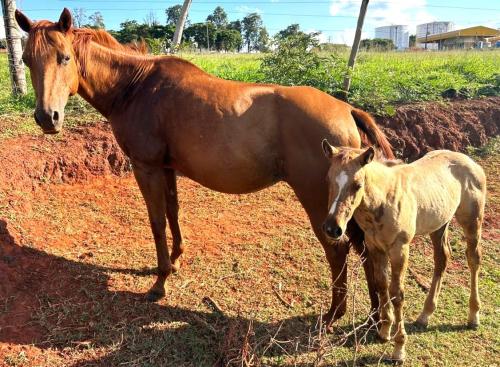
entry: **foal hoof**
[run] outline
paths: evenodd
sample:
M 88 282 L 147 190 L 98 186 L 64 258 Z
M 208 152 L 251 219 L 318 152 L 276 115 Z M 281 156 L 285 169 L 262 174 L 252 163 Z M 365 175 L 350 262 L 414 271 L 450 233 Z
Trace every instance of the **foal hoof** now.
M 173 273 L 175 273 L 179 271 L 180 267 L 180 260 L 178 259 L 174 261 L 171 265 L 172 274 Z
M 146 300 L 149 302 L 156 302 L 165 297 L 165 290 L 150 289 L 146 294 Z

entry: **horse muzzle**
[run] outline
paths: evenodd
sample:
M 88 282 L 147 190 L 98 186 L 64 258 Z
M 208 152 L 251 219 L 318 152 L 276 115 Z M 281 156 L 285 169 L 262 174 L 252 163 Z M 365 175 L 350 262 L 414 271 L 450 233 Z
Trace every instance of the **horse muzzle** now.
M 63 114 L 58 111 L 38 109 L 36 109 L 34 115 L 35 122 L 40 126 L 45 134 L 55 134 L 59 133 L 62 127 L 63 118 Z
M 322 229 L 326 236 L 334 240 L 338 240 L 342 237 L 343 233 L 343 231 L 341 227 L 335 222 L 334 224 L 333 221 L 325 221 L 323 224 Z

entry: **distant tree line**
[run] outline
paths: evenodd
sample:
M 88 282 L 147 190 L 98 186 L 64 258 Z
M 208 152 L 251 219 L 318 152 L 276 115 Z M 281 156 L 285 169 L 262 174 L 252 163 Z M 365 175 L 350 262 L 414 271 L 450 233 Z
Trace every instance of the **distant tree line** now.
M 205 22 L 191 23 L 189 17 L 183 34 L 181 47 L 190 48 L 206 49 L 220 51 L 240 51 L 245 47 L 247 51 L 266 51 L 270 43 L 270 37 L 263 24 L 261 16 L 257 13 L 249 14 L 241 20 L 229 21 L 226 11 L 218 5 L 212 13 L 208 15 Z M 181 13 L 182 5 L 176 5 L 165 9 L 166 22 L 162 25 L 156 18 L 154 13 L 150 12 L 141 23 L 136 20 L 127 20 L 121 23 L 119 30 L 108 30 L 121 43 L 129 43 L 144 39 L 153 51 L 162 52 L 169 48 L 174 34 L 176 25 Z M 85 10 L 81 8 L 73 9 L 74 18 L 76 27 L 105 28 L 104 20 L 99 11 L 87 16 Z

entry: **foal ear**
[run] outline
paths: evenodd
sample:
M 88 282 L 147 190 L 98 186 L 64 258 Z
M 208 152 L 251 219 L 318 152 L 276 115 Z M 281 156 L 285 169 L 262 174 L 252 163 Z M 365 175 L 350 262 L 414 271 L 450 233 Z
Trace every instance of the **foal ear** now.
M 15 18 L 18 24 L 22 30 L 28 33 L 31 30 L 33 23 L 25 14 L 20 11 L 16 9 L 15 12 Z
M 60 16 L 58 23 L 58 25 L 60 29 L 63 33 L 66 33 L 72 26 L 72 16 L 70 11 L 66 8 L 64 8 Z
M 337 149 L 331 145 L 329 143 L 326 138 L 322 141 L 322 145 L 323 151 L 326 157 L 329 159 L 333 157 L 333 155 L 337 154 L 339 152 L 338 149 Z
M 361 166 L 364 166 L 372 161 L 374 157 L 375 153 L 375 152 L 374 148 L 370 146 L 370 147 L 365 150 L 360 156 Z

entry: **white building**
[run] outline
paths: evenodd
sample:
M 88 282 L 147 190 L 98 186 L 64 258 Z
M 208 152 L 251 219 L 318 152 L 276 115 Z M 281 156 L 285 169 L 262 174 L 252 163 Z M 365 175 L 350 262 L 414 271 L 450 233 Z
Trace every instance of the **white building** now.
M 416 34 L 416 39 L 422 39 L 426 37 L 431 35 L 449 32 L 454 30 L 454 23 L 446 21 L 441 21 L 437 22 L 433 22 L 417 25 Z
M 392 40 L 396 48 L 396 49 L 400 50 L 409 48 L 409 34 L 407 25 L 393 25 L 389 26 L 384 26 L 375 28 L 375 38 L 388 39 Z

